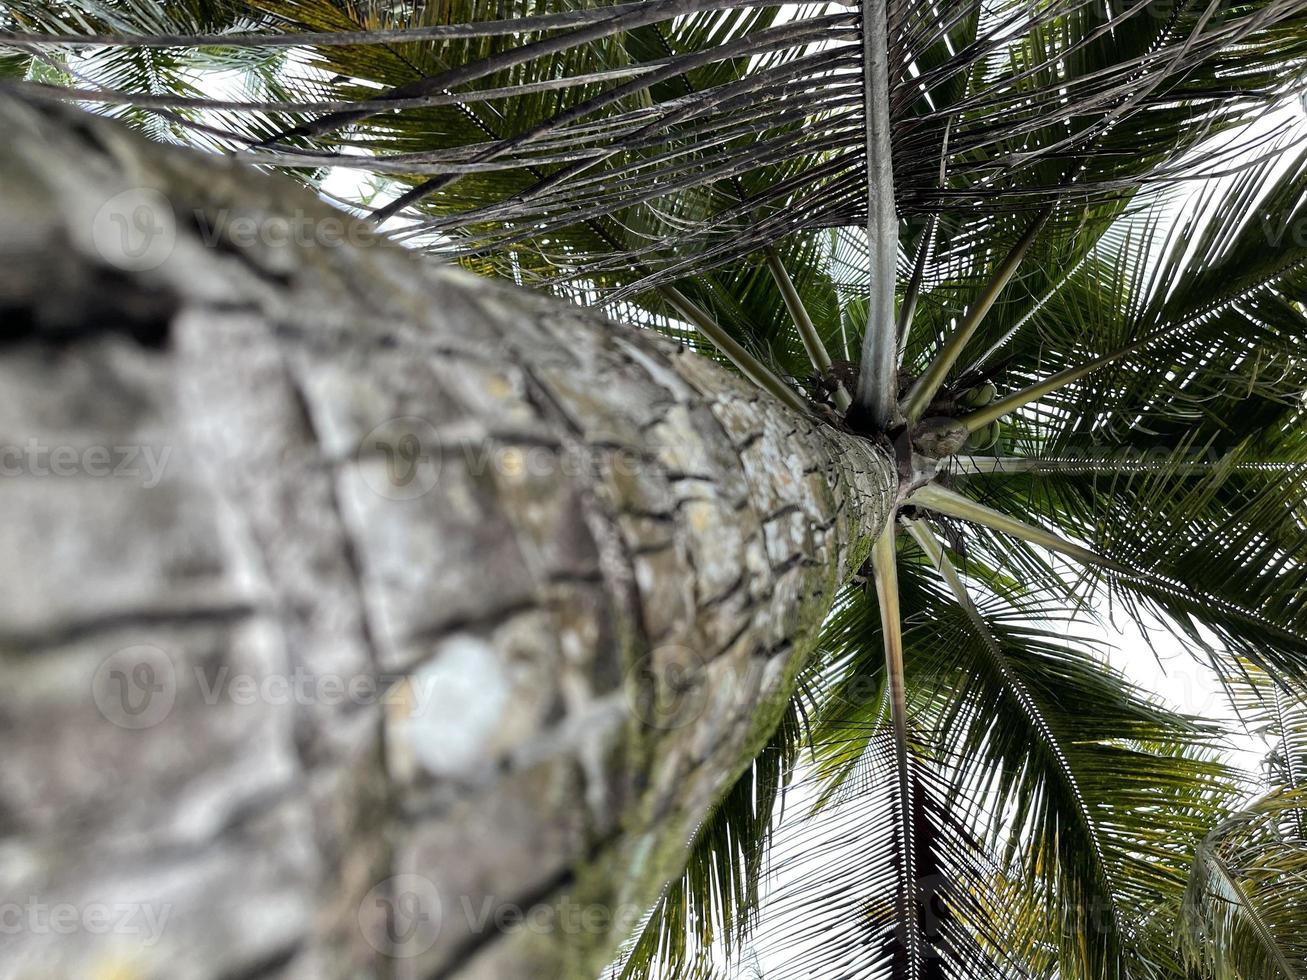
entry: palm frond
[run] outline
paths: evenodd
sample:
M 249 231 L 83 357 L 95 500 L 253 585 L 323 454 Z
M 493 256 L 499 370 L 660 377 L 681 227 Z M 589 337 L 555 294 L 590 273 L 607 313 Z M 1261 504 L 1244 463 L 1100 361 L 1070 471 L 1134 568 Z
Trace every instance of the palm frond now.
M 289 73 L 282 117 L 302 117 L 242 151 L 280 165 L 301 156 L 300 169 L 366 162 L 410 185 L 381 211 L 390 215 L 411 204 L 420 214 L 408 231 L 436 251 L 483 263 L 513 260 L 545 278 L 651 286 L 697 275 L 798 234 L 867 223 L 866 87 L 860 9 L 831 2 L 785 7 L 748 0 L 661 0 L 562 10 L 524 3 L 519 16 L 487 20 L 469 5 L 449 4 L 407 12 L 365 4 L 348 7 L 326 0 L 258 0 L 260 19 L 243 30 L 109 15 L 145 5 L 98 0 L 88 15 L 62 20 L 31 17 L 34 0 L 21 0 L 8 41 L 55 51 L 68 36 L 99 53 L 204 50 L 225 43 L 228 51 L 305 50 L 309 70 Z M 960 213 L 962 235 L 978 233 L 1015 206 L 1033 212 L 1054 202 L 1126 199 L 1141 184 L 1192 176 L 1193 163 L 1180 164 L 1185 151 L 1277 97 L 1284 67 L 1303 60 L 1302 12 L 1293 0 L 1257 0 L 1223 13 L 1181 5 L 1162 18 L 1146 3 L 1113 13 L 1081 0 L 1061 0 L 1034 8 L 1010 0 L 981 10 L 971 3 L 890 5 L 887 22 L 888 136 L 894 203 L 902 215 Z M 937 177 L 946 130 L 948 186 Z M 122 99 L 160 94 L 124 84 Z M 248 111 L 277 118 L 267 99 Z M 304 107 L 347 102 L 318 116 Z M 591 222 L 603 226 L 611 241 L 597 241 Z M 231 125 L 235 142 L 250 138 Z
M 615 980 L 653 976 L 674 978 L 711 976 L 714 946 L 720 946 L 728 962 L 746 943 L 756 922 L 760 890 L 770 842 L 805 734 L 802 714 L 796 701 L 791 703 L 769 742 L 723 798 L 696 834 L 684 873 L 665 890 L 622 953 L 612 975 Z
M 1292 816 L 1307 803 L 1302 791 L 1283 791 L 1263 798 L 1218 826 L 1199 846 L 1185 899 L 1185 940 L 1191 962 L 1217 980 L 1295 980 L 1307 974 L 1307 841 L 1297 834 Z

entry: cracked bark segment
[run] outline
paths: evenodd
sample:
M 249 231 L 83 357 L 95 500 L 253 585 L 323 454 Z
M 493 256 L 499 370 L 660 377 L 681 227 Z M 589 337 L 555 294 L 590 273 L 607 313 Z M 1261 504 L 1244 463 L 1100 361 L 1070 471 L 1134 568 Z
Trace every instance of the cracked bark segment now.
M 4 669 L 13 674 L 0 724 L 67 733 L 49 745 L 51 776 L 41 783 L 35 747 L 19 768 L 0 766 L 24 812 L 0 828 L 0 899 L 24 888 L 74 896 L 167 877 L 178 927 L 161 943 L 132 950 L 137 971 L 187 977 L 593 977 L 665 882 L 680 871 L 690 836 L 772 730 L 837 586 L 861 562 L 894 501 L 898 477 L 885 451 L 794 414 L 713 363 L 589 313 L 431 265 L 367 235 L 342 248 L 205 243 L 203 230 L 234 215 L 343 220 L 305 192 L 223 161 L 155 146 L 70 110 L 0 102 L 0 120 L 12 138 L 0 152 L 0 227 L 24 230 L 0 248 L 14 260 L 0 280 L 0 302 L 27 326 L 21 342 L 0 350 L 0 371 L 27 372 L 39 398 L 0 400 L 0 434 L 14 440 L 35 427 L 96 441 L 138 431 L 179 448 L 181 466 L 150 492 L 57 490 L 29 478 L 4 483 L 0 577 L 24 602 L 0 601 Z M 242 665 L 257 681 L 292 671 L 370 684 L 370 696 L 255 704 L 258 723 L 234 731 L 214 705 L 180 697 L 165 724 L 104 738 L 104 753 L 130 743 L 148 763 L 120 783 L 69 779 L 101 729 L 84 704 L 98 652 L 138 619 L 221 615 L 234 619 L 180 625 L 213 636 L 205 667 Z M 97 212 L 145 187 L 167 198 L 174 240 L 151 268 L 122 269 L 94 235 Z M 547 919 L 577 907 L 608 916 L 586 928 L 513 929 L 465 913 L 505 907 Z M 72 976 L 115 952 L 87 933 L 50 954 L 43 976 Z M 396 948 L 412 911 L 431 924 L 430 895 L 448 916 L 421 948 Z M 88 364 L 129 380 L 98 414 Z M 243 661 L 241 634 L 256 624 L 268 634 L 265 660 Z M 125 825 L 136 841 L 169 842 L 188 826 L 186 850 L 118 847 Z M 221 803 L 178 823 L 191 785 Z M 84 849 L 51 857 L 75 824 Z M 25 714 L 37 702 L 49 711 L 40 725 Z M 23 700 L 29 678 L 42 697 Z
M 504 445 L 495 455 L 492 468 L 495 496 L 502 503 L 529 574 L 538 581 L 576 581 L 597 580 L 601 574 L 596 548 L 585 527 L 584 505 L 570 473 L 569 459 L 546 446 Z
M 494 495 L 494 482 L 486 476 L 478 477 L 455 465 L 443 465 L 438 490 L 412 500 L 390 500 L 377 491 L 392 479 L 381 459 L 362 459 L 346 464 L 340 476 L 342 503 L 358 554 L 363 582 L 379 635 L 384 639 L 381 667 L 404 670 L 422 659 L 434 641 L 450 630 L 467 625 L 489 624 L 538 601 L 539 597 L 517 540 L 510 532 L 507 516 Z M 493 570 L 493 579 L 466 576 L 464 569 L 470 566 Z
M 175 394 L 168 366 L 159 358 L 141 357 L 139 349 L 114 337 L 88 343 L 79 357 L 51 351 L 11 350 L 0 364 L 0 494 L 0 548 L 25 574 L 8 579 L 0 593 L 0 636 L 33 641 L 115 619 L 185 615 L 204 609 L 219 610 L 249 603 L 250 592 L 228 574 L 222 550 L 223 530 L 214 514 L 211 488 L 196 478 L 193 456 L 170 428 Z M 52 537 L 51 528 L 70 523 L 79 533 Z
M 132 475 L 27 471 L 0 481 L 5 596 L 33 603 L 29 608 L 0 607 L 0 726 L 7 744 L 0 766 L 0 892 L 24 912 L 24 928 L 0 938 L 3 976 L 85 976 L 116 968 L 143 971 L 166 962 L 183 978 L 208 975 L 195 956 L 211 956 L 243 972 L 300 944 L 311 927 L 320 856 L 304 837 L 313 824 L 302 784 L 290 706 L 258 695 L 263 680 L 288 674 L 282 627 L 265 607 L 254 557 L 199 459 L 204 453 L 178 421 L 187 415 L 173 359 L 121 337 L 101 337 L 53 350 L 34 346 L 12 347 L 2 360 L 4 370 L 19 370 L 23 381 L 4 411 L 6 443 L 79 447 L 171 447 L 167 467 L 153 486 Z M 74 929 L 41 926 L 47 914 L 74 915 Z
M 52 874 L 44 870 L 6 885 L 6 901 L 21 901 L 37 915 L 73 914 L 56 928 L 31 928 L 16 934 L 7 930 L 1 948 L 0 975 L 14 980 L 116 976 L 203 980 L 216 976 L 214 964 L 238 971 L 230 975 L 290 975 L 284 970 L 298 954 L 313 924 L 316 878 L 311 823 L 303 800 L 281 799 L 262 807 L 239 829 L 196 849 L 147 861 L 137 856 L 112 855 L 84 863 L 75 874 Z M 44 855 L 26 856 L 37 865 Z
M 431 878 L 440 900 L 432 906 L 440 910 L 439 939 L 431 951 L 401 961 L 400 977 L 428 977 L 472 959 L 476 952 L 497 944 L 501 927 L 509 924 L 509 917 L 531 903 L 523 897 L 539 895 L 547 903 L 557 883 L 569 877 L 573 864 L 584 858 L 590 833 L 586 808 L 575 804 L 584 792 L 584 775 L 570 759 L 558 755 L 541 764 L 512 774 L 482 794 L 467 794 L 442 813 L 442 820 L 416 819 L 396 854 L 396 872 Z M 550 804 L 562 819 L 547 821 L 535 820 L 535 811 Z M 479 853 L 485 856 L 479 862 L 450 862 L 449 854 Z M 441 868 L 444 874 L 432 876 L 432 868 Z
M 95 852 L 141 853 L 200 846 L 240 820 L 245 807 L 294 790 L 298 777 L 289 706 L 260 702 L 256 686 L 261 679 L 285 674 L 279 634 L 266 622 L 239 616 L 230 622 L 120 625 L 27 658 L 8 652 L 0 660 L 0 715 L 6 723 L 6 752 L 0 756 L 0 794 L 4 801 L 0 825 L 6 838 L 42 837 L 59 843 L 59 863 L 87 860 L 86 841 L 95 840 Z M 128 675 L 141 664 L 150 666 L 153 693 L 135 684 Z M 142 738 L 137 725 L 155 730 L 156 737 Z

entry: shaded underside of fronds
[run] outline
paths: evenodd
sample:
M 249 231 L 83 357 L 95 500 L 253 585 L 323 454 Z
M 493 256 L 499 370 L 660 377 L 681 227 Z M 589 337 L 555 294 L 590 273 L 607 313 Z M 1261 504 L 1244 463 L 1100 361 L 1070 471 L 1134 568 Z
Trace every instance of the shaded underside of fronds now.
M 385 175 L 397 183 L 377 212 L 405 218 L 404 234 L 425 247 L 474 263 L 512 254 L 534 277 L 645 285 L 682 278 L 691 252 L 699 272 L 801 233 L 867 222 L 865 93 L 860 5 L 828 2 L 783 6 L 748 0 L 656 0 L 560 10 L 527 2 L 494 20 L 473 6 L 441 5 L 407 13 L 314 0 L 264 0 L 242 5 L 164 5 L 162 16 L 135 2 L 89 4 L 86 15 L 61 14 L 34 0 L 19 0 L 7 11 L 8 47 L 20 57 L 54 62 L 39 86 L 49 96 L 154 113 L 175 136 L 227 147 L 245 159 L 311 173 L 342 166 Z M 1036 211 L 1051 202 L 1128 195 L 1144 183 L 1180 179 L 1195 170 L 1183 152 L 1281 92 L 1285 66 L 1307 54 L 1300 2 L 1267 0 L 1214 12 L 1204 4 L 1103 6 L 1084 0 L 981 6 L 957 3 L 889 5 L 889 105 L 896 205 L 900 214 Z M 138 73 L 98 69 L 125 56 L 207 57 L 247 65 L 294 53 L 275 87 L 263 86 L 251 98 L 159 90 Z M 76 57 L 58 39 L 81 36 Z M 943 149 L 949 179 L 938 181 Z

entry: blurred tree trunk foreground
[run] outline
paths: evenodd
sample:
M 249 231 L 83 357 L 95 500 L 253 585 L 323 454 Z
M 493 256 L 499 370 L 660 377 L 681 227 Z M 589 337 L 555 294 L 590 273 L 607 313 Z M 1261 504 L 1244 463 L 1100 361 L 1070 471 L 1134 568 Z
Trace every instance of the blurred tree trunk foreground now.
M 687 840 L 774 728 L 837 586 L 860 565 L 897 496 L 898 476 L 886 451 L 785 408 L 709 360 L 595 314 L 425 262 L 380 239 L 288 181 L 143 139 L 75 110 L 5 100 L 0 158 L 0 424 L 5 453 L 0 505 L 1 717 L 9 749 L 0 759 L 0 901 L 108 912 L 121 929 L 27 929 L 3 938 L 15 976 L 266 977 L 593 977 L 683 861 Z

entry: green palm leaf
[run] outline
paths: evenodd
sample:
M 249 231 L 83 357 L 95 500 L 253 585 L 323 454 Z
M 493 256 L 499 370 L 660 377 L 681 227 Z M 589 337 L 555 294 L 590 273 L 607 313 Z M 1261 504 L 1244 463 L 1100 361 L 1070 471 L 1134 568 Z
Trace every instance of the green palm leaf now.
M 1186 940 L 1191 960 L 1217 980 L 1294 980 L 1307 974 L 1307 842 L 1292 829 L 1304 802 L 1302 791 L 1271 794 L 1218 826 L 1199 847 L 1185 899 Z

